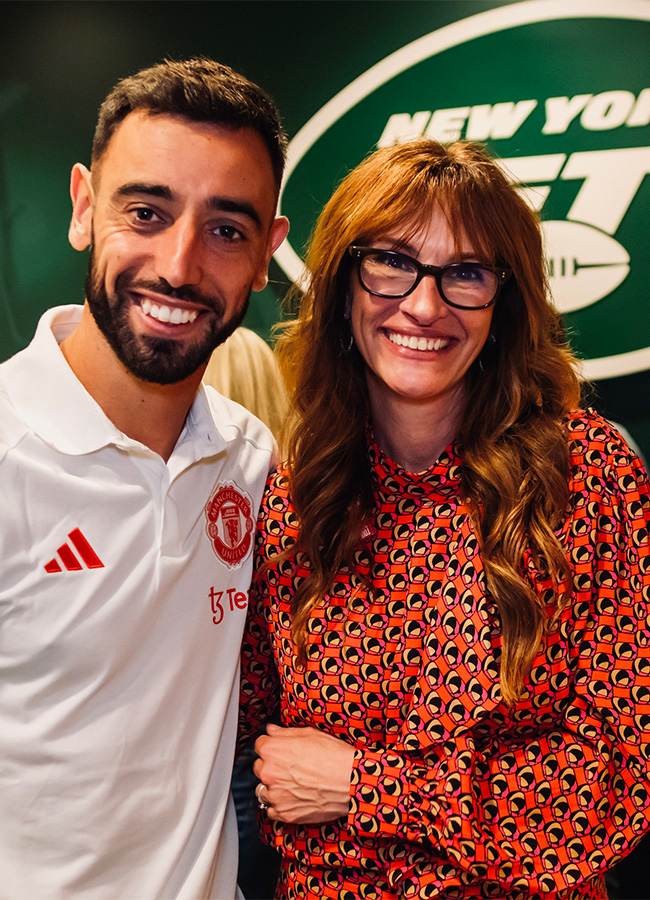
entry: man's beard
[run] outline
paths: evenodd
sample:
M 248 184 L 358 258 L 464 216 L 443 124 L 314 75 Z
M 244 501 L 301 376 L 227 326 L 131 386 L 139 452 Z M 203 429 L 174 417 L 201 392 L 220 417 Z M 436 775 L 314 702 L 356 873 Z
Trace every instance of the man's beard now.
M 220 298 L 204 295 L 189 286 L 174 289 L 163 279 L 155 282 L 135 281 L 128 269 L 117 277 L 113 295 L 109 297 L 104 283 L 96 268 L 93 250 L 91 246 L 85 286 L 87 301 L 95 322 L 117 357 L 132 374 L 141 380 L 161 384 L 172 384 L 185 380 L 208 361 L 214 348 L 225 341 L 241 323 L 248 308 L 250 290 L 241 307 L 230 319 L 224 322 L 224 305 Z M 136 336 L 131 328 L 129 314 L 132 303 L 128 294 L 138 288 L 150 290 L 167 297 L 203 305 L 212 312 L 210 327 L 204 330 L 203 336 L 190 342 L 179 339 L 170 339 L 146 335 Z

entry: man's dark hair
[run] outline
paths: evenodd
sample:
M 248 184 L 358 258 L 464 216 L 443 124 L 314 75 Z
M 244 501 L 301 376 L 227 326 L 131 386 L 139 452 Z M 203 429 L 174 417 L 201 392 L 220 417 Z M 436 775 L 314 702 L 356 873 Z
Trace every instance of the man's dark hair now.
M 251 128 L 261 136 L 269 152 L 277 186 L 281 184 L 286 152 L 286 137 L 281 127 L 277 110 L 273 102 L 262 89 L 229 67 L 206 58 L 195 58 L 183 61 L 166 60 L 119 81 L 101 105 L 92 147 L 92 163 L 96 164 L 104 153 L 116 129 L 128 114 L 135 110 L 145 110 L 155 114 L 176 114 L 195 121 L 208 122 L 234 129 Z

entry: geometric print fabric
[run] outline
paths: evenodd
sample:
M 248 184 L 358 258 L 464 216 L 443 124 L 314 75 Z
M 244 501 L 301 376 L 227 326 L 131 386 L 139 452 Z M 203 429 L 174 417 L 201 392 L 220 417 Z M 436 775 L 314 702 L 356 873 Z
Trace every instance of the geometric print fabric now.
M 499 689 L 500 628 L 495 605 L 487 593 L 478 539 L 460 492 L 461 460 L 451 446 L 425 474 L 408 474 L 370 442 L 369 451 L 375 486 L 375 512 L 354 572 L 340 571 L 326 602 L 312 612 L 308 626 L 307 665 L 297 668 L 290 633 L 290 605 L 295 586 L 308 570 L 300 553 L 273 564 L 274 555 L 296 542 L 297 527 L 284 470 L 271 477 L 263 503 L 258 532 L 257 567 L 243 652 L 242 713 L 245 727 L 254 728 L 265 719 L 280 693 L 283 726 L 316 726 L 356 747 L 348 818 L 318 825 L 291 825 L 263 820 L 264 834 L 284 855 L 278 898 L 452 898 L 605 897 L 602 874 L 632 847 L 649 825 L 650 689 L 650 498 L 645 470 L 609 423 L 590 411 L 576 413 L 570 420 L 571 502 L 562 533 L 573 575 L 574 595 L 535 659 L 522 696 L 511 708 L 502 701 Z M 553 587 L 527 553 L 523 568 L 532 587 L 552 612 Z

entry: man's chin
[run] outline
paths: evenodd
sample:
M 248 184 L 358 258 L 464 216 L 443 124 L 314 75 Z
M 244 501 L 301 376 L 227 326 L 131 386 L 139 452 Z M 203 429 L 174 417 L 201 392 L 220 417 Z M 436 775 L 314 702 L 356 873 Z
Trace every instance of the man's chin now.
M 97 325 L 117 358 L 133 376 L 145 382 L 163 385 L 177 384 L 188 379 L 207 364 L 215 347 L 224 342 L 241 323 L 247 310 L 249 293 L 238 312 L 225 323 L 222 319 L 222 312 L 216 300 L 211 303 L 207 297 L 204 305 L 215 313 L 207 318 L 202 329 L 193 329 L 194 335 L 176 339 L 153 334 L 137 334 L 131 312 L 132 301 L 129 292 L 132 283 L 125 277 L 114 299 L 110 301 L 104 286 L 97 277 L 93 277 L 92 256 L 86 281 L 86 295 L 90 310 Z
M 177 384 L 189 378 L 207 363 L 213 350 L 213 344 L 187 348 L 183 348 L 180 342 L 171 339 L 149 338 L 141 339 L 143 345 L 138 352 L 129 352 L 134 348 L 123 345 L 112 347 L 118 358 L 131 374 L 145 382 L 164 385 Z

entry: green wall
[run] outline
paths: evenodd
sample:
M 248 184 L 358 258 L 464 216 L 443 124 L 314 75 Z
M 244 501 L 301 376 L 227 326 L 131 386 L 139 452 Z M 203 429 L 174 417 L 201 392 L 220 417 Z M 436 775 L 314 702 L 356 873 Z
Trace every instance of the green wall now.
M 86 259 L 67 245 L 69 171 L 74 161 L 88 162 L 96 108 L 117 79 L 163 58 L 206 54 L 229 64 L 265 87 L 279 106 L 291 139 L 331 100 L 378 62 L 418 39 L 481 13 L 538 7 L 537 0 L 522 4 L 447 0 L 268 2 L 77 2 L 0 2 L 0 360 L 27 344 L 42 311 L 53 304 L 82 301 Z M 571 155 L 645 149 L 650 143 L 650 126 L 644 124 L 643 91 L 650 86 L 647 22 L 592 18 L 584 21 L 542 22 L 466 38 L 406 67 L 339 115 L 293 167 L 283 198 L 283 210 L 292 218 L 291 245 L 299 254 L 320 206 L 342 174 L 375 145 L 389 116 L 536 99 L 536 109 L 510 137 L 488 136 L 488 145 L 502 158 L 565 156 L 541 215 L 560 221 L 570 217 L 582 180 L 568 177 Z M 585 270 L 604 262 L 606 267 L 584 278 L 611 279 L 627 252 L 630 270 L 621 285 L 585 309 L 567 312 L 567 324 L 577 351 L 585 357 L 603 357 L 650 347 L 649 270 L 646 226 L 650 180 L 641 174 L 634 199 L 620 225 L 575 223 L 573 241 L 598 239 L 604 258 L 586 259 Z M 650 371 L 637 367 L 597 381 L 594 406 L 627 427 L 648 460 L 650 456 Z M 284 269 L 274 261 L 271 286 L 253 298 L 246 324 L 268 339 L 289 279 Z M 590 111 L 558 134 L 546 133 L 549 97 L 591 96 Z M 641 99 L 622 124 L 611 124 L 627 97 Z

